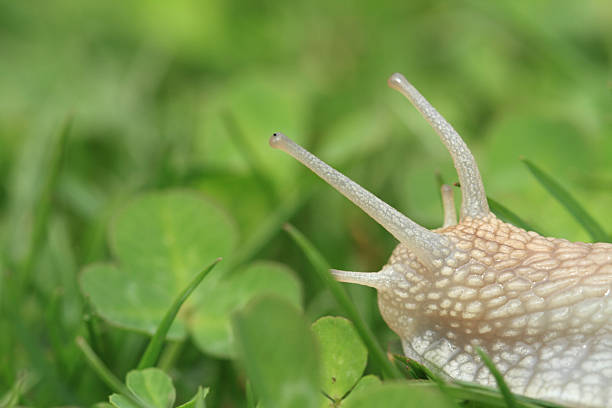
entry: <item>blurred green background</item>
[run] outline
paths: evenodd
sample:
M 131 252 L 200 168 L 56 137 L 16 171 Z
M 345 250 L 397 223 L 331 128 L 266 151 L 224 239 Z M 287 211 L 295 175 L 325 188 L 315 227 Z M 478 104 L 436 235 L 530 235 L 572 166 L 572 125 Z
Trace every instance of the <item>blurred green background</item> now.
M 19 304 L 4 303 L 0 325 L 0 393 L 11 387 L 18 375 L 27 369 L 43 378 L 28 394 L 31 405 L 89 404 L 106 399 L 107 390 L 80 360 L 72 338 L 82 330 L 83 307 L 75 278 L 86 263 L 108 259 L 107 226 L 114 211 L 137 192 L 174 188 L 196 188 L 226 208 L 236 220 L 243 244 L 256 235 L 272 214 L 287 205 L 287 218 L 305 233 L 336 268 L 351 270 L 379 270 L 395 245 L 394 239 L 353 205 L 285 155 L 269 148 L 267 139 L 274 130 L 284 132 L 425 227 L 441 226 L 442 212 L 435 176 L 438 171 L 447 183 L 457 181 L 450 159 L 439 139 L 407 101 L 386 86 L 388 75 L 401 71 L 462 135 L 479 163 L 488 194 L 548 234 L 573 240 L 589 240 L 588 235 L 527 171 L 518 157 L 525 156 L 562 182 L 610 232 L 612 228 L 612 2 L 606 1 L 464 1 L 450 2 L 428 1 L 261 1 L 177 0 L 170 2 L 123 1 L 89 2 L 65 0 L 30 2 L 0 1 L 0 238 L 2 266 L 1 291 L 28 254 L 35 216 L 58 141 L 58 128 L 70 113 L 74 119 L 38 256 L 33 264 L 34 290 Z M 187 344 L 173 372 L 179 395 L 191 394 L 199 383 L 212 386 L 212 406 L 242 406 L 241 374 L 231 361 L 213 359 Z M 252 257 L 288 263 L 304 282 L 305 311 L 312 318 L 335 311 L 334 303 L 311 275 L 310 265 L 278 227 L 260 241 Z M 61 290 L 65 354 L 74 354 L 70 377 L 56 372 L 57 358 L 50 350 L 45 318 L 49 298 Z M 349 288 L 361 310 L 385 345 L 398 341 L 380 319 L 373 290 Z M 143 336 L 109 328 L 111 342 L 128 353 L 143 346 Z M 122 376 L 129 367 L 128 356 L 114 355 L 110 365 Z

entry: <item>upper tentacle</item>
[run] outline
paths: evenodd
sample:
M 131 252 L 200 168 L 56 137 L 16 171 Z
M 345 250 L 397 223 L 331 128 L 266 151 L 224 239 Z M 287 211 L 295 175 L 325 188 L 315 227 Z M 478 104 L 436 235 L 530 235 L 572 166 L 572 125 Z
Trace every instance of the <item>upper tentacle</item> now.
M 430 103 L 399 73 L 395 73 L 388 80 L 389 86 L 397 90 L 407 97 L 410 101 L 430 124 L 438 134 L 450 153 L 459 177 L 462 193 L 461 218 L 468 216 L 477 217 L 487 216 L 489 209 L 483 184 L 475 159 L 465 143 L 460 136 L 454 129 Z
M 433 260 L 447 255 L 450 251 L 448 239 L 419 225 L 350 179 L 328 165 L 281 133 L 275 133 L 270 139 L 270 145 L 287 152 L 306 166 L 363 210 L 399 240 L 413 250 L 422 261 L 429 263 Z

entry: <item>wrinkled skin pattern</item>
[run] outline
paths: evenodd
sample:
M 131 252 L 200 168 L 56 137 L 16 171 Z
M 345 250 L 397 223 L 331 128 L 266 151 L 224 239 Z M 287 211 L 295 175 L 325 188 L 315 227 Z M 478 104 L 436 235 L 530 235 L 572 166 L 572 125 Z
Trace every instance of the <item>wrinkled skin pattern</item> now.
M 378 289 L 379 306 L 386 323 L 401 337 L 406 356 L 431 367 L 439 368 L 451 378 L 496 387 L 495 380 L 475 352 L 474 346 L 478 345 L 491 357 L 513 392 L 576 406 L 612 406 L 612 306 L 610 291 L 612 287 L 612 244 L 604 243 L 591 244 L 544 237 L 503 222 L 491 214 L 481 218 L 468 217 L 459 224 L 435 231 L 451 239 L 454 248 L 448 257 L 434 260 L 432 265 L 424 266 L 404 244 L 398 244 L 383 272 L 387 282 Z

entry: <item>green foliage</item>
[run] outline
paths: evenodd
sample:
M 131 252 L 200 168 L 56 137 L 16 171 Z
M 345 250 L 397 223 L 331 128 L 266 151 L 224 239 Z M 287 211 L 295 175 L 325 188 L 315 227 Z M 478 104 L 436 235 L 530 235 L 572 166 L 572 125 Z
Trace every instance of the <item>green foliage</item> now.
M 344 404 L 350 404 L 351 401 L 358 398 L 362 395 L 368 395 L 371 390 L 375 390 L 378 386 L 382 384 L 381 380 L 377 377 L 371 374 L 362 377 L 357 383 L 351 391 L 349 395 L 344 399 Z
M 216 285 L 205 285 L 201 293 L 200 299 L 197 304 L 198 313 L 193 315 L 191 323 L 193 339 L 200 349 L 215 356 L 226 357 L 235 357 L 234 342 L 230 320 L 232 314 L 241 308 L 252 299 L 263 294 L 273 294 L 283 298 L 295 307 L 301 308 L 301 287 L 293 272 L 285 266 L 275 263 L 259 261 L 237 271 Z
M 126 377 L 126 386 L 141 405 L 159 408 L 169 408 L 173 406 L 175 399 L 175 390 L 169 377 L 161 370 L 153 368 L 148 368 L 143 370 L 137 370 L 129 372 Z M 109 400 L 113 403 L 112 395 Z
M 335 401 L 339 401 L 355 384 L 361 377 L 367 362 L 367 350 L 361 341 L 353 325 L 350 321 L 340 317 L 331 317 L 327 316 L 319 319 L 311 326 L 320 346 L 320 356 L 323 367 L 323 392 Z
M 599 224 L 570 193 L 551 177 L 537 166 L 527 159 L 521 160 L 542 186 L 546 188 L 550 194 L 564 206 L 568 211 L 583 227 L 591 236 L 595 242 L 606 242 L 610 240 L 609 236 Z
M 307 322 L 298 309 L 286 301 L 275 297 L 264 297 L 252 302 L 234 318 L 233 324 L 236 335 L 238 354 L 256 394 L 265 407 L 317 407 L 322 396 L 318 393 L 321 385 L 319 361 L 316 356 L 316 342 Z
M 348 401 L 344 407 L 349 408 L 362 408 L 378 406 L 382 406 L 392 408 L 430 407 L 449 408 L 454 407 L 438 389 L 417 384 L 401 383 L 387 383 L 370 387 L 367 392 L 360 393 L 357 397 Z
M 175 192 L 147 194 L 131 202 L 115 217 L 109 238 L 119 266 L 98 264 L 85 268 L 81 277 L 82 288 L 100 315 L 114 324 L 152 334 L 176 296 L 203 267 L 219 256 L 227 256 L 236 244 L 236 229 L 227 215 L 201 196 L 184 190 Z M 179 318 L 168 334 L 172 338 L 180 338 L 185 336 L 185 318 Z
M 466 406 L 497 407 L 507 404 L 500 392 L 471 384 L 446 382 L 414 361 L 388 357 L 399 351 L 398 339 L 381 320 L 374 290 L 340 285 L 327 272 L 328 266 L 374 271 L 384 264 L 396 241 L 349 203 L 287 157 L 268 148 L 269 134 L 282 130 L 425 227 L 438 228 L 442 219 L 434 173 L 451 182 L 457 178 L 448 155 L 424 120 L 383 83 L 392 72 L 402 71 L 461 133 L 477 159 L 494 212 L 518 225 L 572 240 L 609 239 L 612 177 L 609 66 L 612 35 L 610 2 L 492 2 L 382 1 L 373 2 L 271 1 L 258 4 L 243 1 L 91 2 L 67 0 L 59 2 L 0 2 L 0 68 L 0 388 L 0 406 L 113 406 L 104 401 L 114 391 L 114 405 L 141 406 L 135 392 L 167 403 L 169 398 L 143 390 L 130 390 L 120 379 L 140 365 L 158 364 L 156 371 L 135 372 L 142 376 L 156 376 L 167 388 L 171 374 L 177 401 L 195 407 L 249 406 L 265 408 L 275 392 L 285 392 L 281 373 L 287 372 L 298 387 L 283 395 L 304 396 L 304 404 L 341 407 L 393 400 L 429 401 L 446 396 Z M 182 305 L 175 303 L 217 257 L 225 258 Z M 519 156 L 527 156 L 547 173 L 540 184 L 529 179 Z M 258 379 L 249 374 L 270 361 L 278 371 Z M 516 406 L 555 406 L 516 395 Z M 290 239 L 279 231 L 286 221 L 297 227 Z M 236 326 L 258 336 L 236 338 Z M 363 368 L 363 345 L 370 363 Z M 268 301 L 284 308 L 270 311 Z
M 211 276 L 211 282 L 195 292 L 193 298 L 175 320 L 167 315 L 175 296 L 175 316 L 178 311 L 178 299 L 184 296 L 180 291 L 189 284 L 188 279 L 195 274 L 194 283 L 201 274 L 196 271 L 216 254 L 229 254 L 234 246 L 236 238 L 232 220 L 206 199 L 186 190 L 144 195 L 133 201 L 115 217 L 110 240 L 119 263 L 118 267 L 108 264 L 95 264 L 86 268 L 81 275 L 81 286 L 100 315 L 118 326 L 153 334 L 166 313 L 166 322 L 174 322 L 167 332 L 167 337 L 176 340 L 184 338 L 188 329 L 193 335 L 195 343 L 204 351 L 219 356 L 228 357 L 233 355 L 233 338 L 230 325 L 230 315 L 258 294 L 277 294 L 289 300 L 298 307 L 301 303 L 301 286 L 288 267 L 268 262 L 259 262 L 247 265 L 227 276 Z
M 356 324 L 356 329 L 382 373 L 389 378 L 400 378 L 400 373 L 390 362 L 385 356 L 381 348 L 376 341 L 373 334 L 360 315 L 354 304 L 349 298 L 344 289 L 332 276 L 329 272 L 330 267 L 316 248 L 308 241 L 304 235 L 292 226 L 288 225 L 285 228 L 297 244 L 304 252 L 307 257 L 314 267 L 315 272 L 319 278 L 330 291 L 344 312 Z
M 200 386 L 197 391 L 193 398 L 187 402 L 177 407 L 178 408 L 206 408 L 205 399 L 209 392 L 209 388 L 203 388 Z
M 169 376 L 165 374 L 162 370 L 155 368 L 147 368 L 142 370 L 134 370 L 129 372 L 126 377 L 127 392 L 124 394 L 113 394 L 108 398 L 112 407 L 119 408 L 173 408 L 176 397 L 176 391 Z M 204 389 L 200 386 L 193 398 L 187 402 L 176 408 L 204 408 L 206 395 L 208 394 L 208 389 Z
M 537 230 L 525 221 L 512 211 L 507 208 L 500 203 L 491 198 L 487 198 L 488 203 L 491 211 L 499 218 L 505 222 L 507 222 L 524 229 L 527 231 L 535 231 L 541 234 L 541 232 Z
M 215 262 L 196 275 L 194 279 L 189 284 L 177 297 L 166 313 L 163 319 L 158 326 L 154 335 L 148 345 L 138 365 L 138 369 L 143 369 L 153 366 L 156 362 L 170 328 L 178 313 L 182 305 L 219 261 L 222 259 L 218 258 Z

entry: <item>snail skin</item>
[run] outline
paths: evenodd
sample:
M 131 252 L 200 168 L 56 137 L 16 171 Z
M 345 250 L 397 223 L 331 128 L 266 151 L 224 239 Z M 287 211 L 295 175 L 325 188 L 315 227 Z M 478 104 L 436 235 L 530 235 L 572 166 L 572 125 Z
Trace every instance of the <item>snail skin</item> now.
M 443 185 L 444 224 L 442 228 L 429 230 L 419 225 L 313 155 L 281 133 L 274 133 L 269 145 L 289 153 L 353 202 L 379 223 L 399 241 L 387 264 L 378 272 L 330 271 L 340 281 L 370 286 L 377 290 L 379 307 L 385 322 L 399 335 L 406 356 L 430 367 L 436 367 L 453 379 L 495 387 L 495 380 L 476 352 L 474 347 L 479 346 L 490 356 L 513 392 L 572 406 L 612 407 L 612 306 L 610 291 L 612 287 L 612 244 L 572 242 L 563 239 L 544 237 L 503 222 L 490 212 L 478 167 L 469 149 L 456 131 L 401 74 L 395 73 L 388 81 L 389 85 L 406 96 L 436 131 L 452 156 L 458 175 L 462 196 L 460 216 L 457 224 L 451 188 Z

